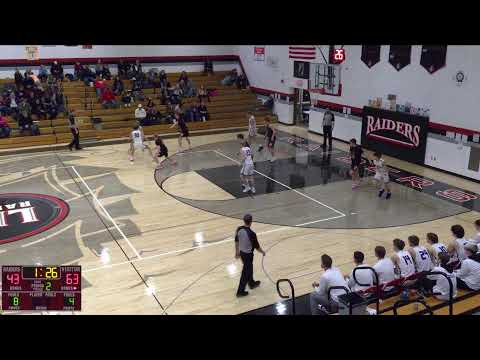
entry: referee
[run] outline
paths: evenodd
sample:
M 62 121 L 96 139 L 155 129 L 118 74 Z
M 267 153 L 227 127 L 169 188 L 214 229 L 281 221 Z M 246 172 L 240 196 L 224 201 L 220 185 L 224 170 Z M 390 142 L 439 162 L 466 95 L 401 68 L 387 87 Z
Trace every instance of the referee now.
M 260 281 L 254 281 L 253 276 L 253 264 L 254 248 L 265 256 L 265 251 L 260 246 L 255 232 L 251 230 L 252 218 L 251 214 L 246 214 L 243 219 L 244 221 L 244 225 L 237 228 L 235 236 L 235 251 L 236 249 L 235 258 L 241 258 L 243 265 L 240 281 L 236 296 L 239 297 L 243 297 L 248 295 L 248 293 L 245 289 L 246 285 L 249 285 L 250 289 L 254 289 L 260 285 Z
M 327 106 L 326 110 L 324 114 L 322 125 L 323 125 L 323 137 L 324 135 L 323 149 L 326 150 L 327 144 L 327 140 L 328 142 L 328 147 L 330 151 L 332 148 L 332 135 L 335 119 L 335 115 L 331 112 L 329 107 Z

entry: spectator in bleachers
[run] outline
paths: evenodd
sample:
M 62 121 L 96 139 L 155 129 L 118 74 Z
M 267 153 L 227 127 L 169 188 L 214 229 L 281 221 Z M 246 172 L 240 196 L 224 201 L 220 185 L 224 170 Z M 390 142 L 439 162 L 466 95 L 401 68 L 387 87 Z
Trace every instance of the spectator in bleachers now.
M 393 249 L 395 253 L 391 258 L 397 270 L 397 274 L 404 278 L 408 277 L 416 272 L 414 261 L 412 257 L 408 251 L 404 250 L 405 246 L 405 242 L 400 239 L 394 239 L 392 243 L 393 243 Z
M 328 299 L 328 291 L 330 287 L 337 286 L 341 286 L 347 288 L 347 284 L 340 270 L 332 266 L 333 261 L 331 257 L 325 254 L 321 256 L 321 268 L 325 271 L 320 278 L 319 283 L 315 282 L 311 285 L 314 287 L 314 292 L 310 293 L 310 308 L 312 314 L 321 314 L 325 312 L 334 312 L 338 311 L 338 296 L 344 294 L 345 290 L 337 289 L 331 291 L 331 300 Z M 319 304 L 323 308 L 319 309 Z
M 45 119 L 47 118 L 45 110 L 43 108 L 41 99 L 39 96 L 35 97 L 35 95 L 32 91 L 29 95 L 27 100 L 30 107 L 30 111 L 32 115 L 34 115 L 39 119 Z
M 127 73 L 129 78 L 133 80 L 133 78 L 136 78 L 141 79 L 143 75 L 142 65 L 141 64 L 139 60 L 136 60 L 136 63 L 131 65 L 129 65 L 129 70 Z
M 100 58 L 98 60 L 95 66 L 95 73 L 97 77 L 101 77 L 103 72 L 103 65 Z
M 112 90 L 111 88 L 107 87 L 106 86 L 102 92 L 101 97 L 102 104 L 104 108 L 117 108 L 118 106 L 115 95 Z
M 122 80 L 117 76 L 115 76 L 114 79 L 113 86 L 113 90 L 114 92 L 117 96 L 123 93 L 124 89 L 124 85 Z
M 124 79 L 125 78 L 127 77 L 127 72 L 124 61 L 122 60 L 121 59 L 117 65 L 117 72 L 119 77 Z
M 236 81 L 238 76 L 237 70 L 235 69 L 233 69 L 233 70 L 229 72 L 221 82 L 222 85 L 229 86 L 233 85 Z
M 23 85 L 23 81 L 24 79 L 18 68 L 17 68 L 14 74 L 14 81 L 17 88 L 17 89 L 21 86 L 19 85 Z
M 154 125 L 159 123 L 160 121 L 160 114 L 156 107 L 154 103 L 152 106 L 148 107 L 146 117 L 144 121 L 144 125 L 148 126 L 149 125 Z
M 18 105 L 16 99 L 15 93 L 12 91 L 10 91 L 9 95 L 10 99 L 9 100 L 10 114 L 12 113 L 16 113 L 18 109 Z
M 134 100 L 132 95 L 131 90 L 124 90 L 122 94 L 122 102 L 123 102 L 125 107 L 131 107 L 132 103 L 134 103 Z
M 76 80 L 81 79 L 79 80 L 83 80 L 81 75 L 83 71 L 83 66 L 79 63 L 81 62 L 76 62 L 74 66 L 74 79 Z
M 436 298 L 442 300 L 448 300 L 450 288 L 448 280 L 444 276 L 435 274 L 433 275 L 428 275 L 427 277 L 431 282 L 431 286 L 428 290 L 433 293 Z M 453 297 L 454 299 L 457 294 L 457 280 L 456 275 L 450 263 L 450 258 L 448 254 L 444 252 L 440 252 L 438 256 L 439 260 L 439 265 L 434 267 L 431 272 L 439 272 L 443 273 L 449 277 L 452 283 Z
M 4 94 L 3 93 L 0 97 L 0 116 L 5 115 L 10 115 L 10 103 L 8 95 Z
M 32 74 L 33 76 L 33 73 L 31 69 L 29 68 L 27 68 L 24 73 L 24 79 L 26 79 L 30 77 Z
M 155 88 L 160 88 L 160 84 L 158 80 L 158 78 L 157 69 L 153 68 L 150 68 L 147 73 L 147 81 L 149 86 Z
M 10 136 L 11 130 L 5 117 L 0 114 L 0 138 L 7 138 Z
M 206 59 L 204 63 L 204 69 L 203 74 L 206 75 L 212 75 L 214 73 L 213 70 L 213 64 L 211 60 L 207 59 Z
M 209 116 L 207 108 L 203 102 L 203 100 L 198 108 L 198 109 L 200 117 L 200 120 L 204 122 L 208 120 L 209 120 Z
M 103 79 L 98 76 L 97 77 L 94 84 L 95 90 L 98 97 L 102 97 L 101 96 L 103 92 L 106 87 L 106 85 Z
M 22 133 L 26 130 L 30 130 L 32 125 L 33 125 L 33 121 L 31 117 L 31 107 L 29 103 L 28 103 L 26 99 L 22 99 L 18 107 L 18 111 L 19 119 L 18 123 Z
M 101 75 L 104 79 L 109 80 L 111 80 L 112 77 L 108 64 L 103 64 L 102 68 L 102 72 Z
M 201 103 L 204 98 L 206 98 L 210 103 L 210 97 L 206 89 L 205 90 L 203 83 L 198 90 L 198 98 Z
M 188 76 L 186 72 L 187 71 L 182 71 L 180 76 L 178 80 L 178 83 L 182 82 L 182 80 L 185 82 L 189 81 L 188 80 Z
M 368 267 L 369 265 L 364 263 L 364 254 L 360 251 L 354 251 L 353 258 L 355 266 L 352 270 L 349 276 L 346 276 L 345 279 L 351 291 L 355 292 L 366 289 L 374 285 L 374 277 L 372 271 L 367 269 L 360 269 L 355 272 L 355 277 L 358 283 L 354 280 L 353 273 L 354 269 L 358 267 Z M 359 285 L 359 283 L 362 284 L 364 285 Z
M 95 73 L 91 70 L 89 66 L 85 64 L 83 67 L 83 71 L 82 69 L 80 80 L 84 82 L 86 86 L 88 86 L 95 81 Z
M 50 72 L 55 79 L 62 81 L 64 76 L 63 72 L 63 68 L 61 64 L 58 63 L 58 61 L 54 61 L 50 69 Z
M 136 110 L 135 111 L 135 118 L 141 125 L 146 116 L 146 112 L 142 105 L 143 104 L 139 104 Z
M 52 95 L 52 100 L 54 96 L 55 97 L 55 101 L 57 108 L 57 112 L 60 113 L 66 113 L 65 101 L 63 93 L 59 91 L 60 92 L 57 92 Z
M 377 273 L 380 284 L 388 283 L 395 280 L 395 266 L 391 259 L 386 257 L 386 249 L 382 246 L 376 246 L 374 250 L 375 254 L 377 258 L 377 263 L 373 267 Z M 389 291 L 389 288 L 384 289 Z
M 163 70 L 161 70 L 159 74 L 160 87 L 164 88 L 168 86 L 167 85 L 168 81 L 166 72 Z
M 470 242 L 465 238 L 465 232 L 464 228 L 460 225 L 453 225 L 451 228 L 451 232 L 453 236 L 454 240 L 449 244 L 455 249 L 457 261 L 461 261 L 466 258 L 465 254 L 463 250 L 464 246 Z
M 247 89 L 248 85 L 247 79 L 245 75 L 246 74 L 242 74 L 238 76 L 236 80 L 236 85 L 238 89 L 243 90 Z
M 460 269 L 455 271 L 457 278 L 457 286 L 459 289 L 470 290 L 480 290 L 480 256 L 477 245 L 472 243 L 468 243 L 463 246 L 464 258 L 461 263 Z
M 47 94 L 43 94 L 45 95 L 42 98 L 42 108 L 45 113 L 46 117 L 50 120 L 54 119 L 57 117 L 58 113 L 57 106 L 56 102 L 52 101 L 52 97 Z
M 48 71 L 44 64 L 41 64 L 39 70 L 38 74 L 38 78 L 39 78 L 41 82 L 45 82 L 47 80 L 48 76 Z
M 186 115 L 187 121 L 191 121 L 193 122 L 198 121 L 201 119 L 198 107 L 198 105 L 195 101 L 186 113 Z
M 477 233 L 470 241 L 470 242 L 476 244 L 478 247 L 480 244 L 480 219 L 479 219 L 474 222 L 474 224 L 475 228 L 477 232 Z

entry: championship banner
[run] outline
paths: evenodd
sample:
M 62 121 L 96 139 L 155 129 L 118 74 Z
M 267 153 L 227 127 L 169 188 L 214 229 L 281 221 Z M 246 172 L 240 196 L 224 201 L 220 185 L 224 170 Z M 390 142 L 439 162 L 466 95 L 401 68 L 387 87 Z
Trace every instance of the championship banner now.
M 39 52 L 39 46 L 36 46 L 28 45 L 25 47 L 26 53 L 26 58 L 31 61 L 38 60 L 40 59 Z
M 378 151 L 387 155 L 418 164 L 424 164 L 429 120 L 427 117 L 375 108 L 367 107 L 363 107 L 363 113 L 361 139 L 362 145 L 371 150 Z

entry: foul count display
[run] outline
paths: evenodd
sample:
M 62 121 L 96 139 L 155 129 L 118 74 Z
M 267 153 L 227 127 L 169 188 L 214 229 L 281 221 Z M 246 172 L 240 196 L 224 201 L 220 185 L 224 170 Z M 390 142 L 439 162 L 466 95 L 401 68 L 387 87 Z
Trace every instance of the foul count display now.
M 2 266 L 2 310 L 40 310 L 63 311 L 77 311 L 81 310 L 81 266 L 23 266 L 10 265 L 6 266 Z

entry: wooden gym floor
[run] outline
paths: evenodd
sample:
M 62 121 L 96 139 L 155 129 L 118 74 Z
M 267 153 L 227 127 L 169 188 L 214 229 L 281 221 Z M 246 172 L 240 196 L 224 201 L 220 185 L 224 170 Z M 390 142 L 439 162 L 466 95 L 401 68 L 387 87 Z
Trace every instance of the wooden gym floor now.
M 239 198 L 236 213 L 216 211 L 204 204 L 234 200 L 234 189 L 240 186 L 237 180 L 211 181 L 201 168 L 237 166 L 226 152 L 207 157 L 206 153 L 216 148 L 216 143 L 231 145 L 236 133 L 191 137 L 193 152 L 176 156 L 178 164 L 172 167 L 167 165 L 155 175 L 155 166 L 146 153 L 137 152 L 135 164 L 129 164 L 126 153 L 128 144 L 91 147 L 79 152 L 59 151 L 0 157 L 0 193 L 37 193 L 51 195 L 64 199 L 70 205 L 70 213 L 63 222 L 43 233 L 18 241 L 0 244 L 0 265 L 15 264 L 81 264 L 83 273 L 82 314 L 239 314 L 280 301 L 274 283 L 279 278 L 292 278 L 298 295 L 307 294 L 321 273 L 320 256 L 327 252 L 334 260 L 334 264 L 347 274 L 351 269 L 353 250 L 364 251 L 367 264 L 374 264 L 373 247 L 383 244 L 391 253 L 391 240 L 396 237 L 405 239 L 412 234 L 419 235 L 424 245 L 426 232 L 436 232 L 443 243 L 450 240 L 450 226 L 457 223 L 463 225 L 469 237 L 474 234 L 473 222 L 480 217 L 477 211 L 452 206 L 439 200 L 427 204 L 433 209 L 429 217 L 410 225 L 394 224 L 369 228 L 353 225 L 345 219 L 352 215 L 341 202 L 331 207 L 332 198 L 306 186 L 305 190 L 280 189 L 285 181 L 274 178 L 277 187 L 260 194 L 255 199 Z M 267 254 L 263 260 L 260 254 L 255 256 L 254 276 L 263 283 L 245 298 L 237 299 L 235 295 L 241 270 L 241 261 L 234 258 L 233 234 L 243 213 L 250 211 L 252 205 L 263 223 L 254 223 L 253 228 Z M 479 194 L 480 184 L 426 168 L 386 157 L 387 165 Z M 291 192 L 315 199 L 323 224 L 313 221 L 315 208 L 299 207 L 297 211 L 289 211 L 290 204 L 284 204 Z M 301 128 L 276 125 L 282 131 L 320 142 L 322 138 Z M 337 197 L 350 199 L 353 195 L 347 179 L 339 179 L 333 189 L 344 192 Z M 393 197 L 389 201 L 398 203 L 421 193 L 408 193 L 395 186 Z M 271 203 L 273 220 L 262 215 L 258 200 L 269 202 L 275 195 L 279 198 Z M 360 191 L 360 205 L 376 192 L 372 185 L 366 183 Z M 172 156 L 177 150 L 177 139 L 167 139 L 166 143 Z M 279 154 L 275 166 L 287 161 L 290 154 L 286 151 Z M 345 151 L 348 145 L 334 141 L 335 151 Z M 288 219 L 295 214 L 299 221 L 289 223 Z M 213 159 L 223 158 L 224 163 L 212 163 Z M 256 160 L 263 161 L 262 156 L 255 151 Z M 310 199 L 299 199 L 306 204 Z

